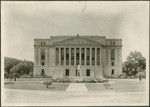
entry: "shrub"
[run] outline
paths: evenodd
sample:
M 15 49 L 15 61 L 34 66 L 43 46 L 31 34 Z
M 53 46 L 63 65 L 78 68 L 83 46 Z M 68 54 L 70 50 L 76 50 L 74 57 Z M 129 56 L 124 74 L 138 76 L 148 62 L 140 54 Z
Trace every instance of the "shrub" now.
M 97 83 L 97 80 L 92 78 L 84 78 L 83 81 L 85 83 Z
M 53 84 L 52 83 L 52 81 L 50 77 L 49 79 L 45 79 L 47 80 L 43 82 L 44 86 L 45 84 L 48 89 L 49 85 Z
M 59 82 L 62 83 L 68 83 L 72 81 L 68 78 L 70 77 L 63 77 L 59 79 Z
M 77 81 L 77 80 L 73 78 L 69 78 L 71 83 L 76 83 Z
M 108 82 L 104 82 L 103 85 L 104 85 L 107 90 L 109 86 L 110 88 L 110 83 Z

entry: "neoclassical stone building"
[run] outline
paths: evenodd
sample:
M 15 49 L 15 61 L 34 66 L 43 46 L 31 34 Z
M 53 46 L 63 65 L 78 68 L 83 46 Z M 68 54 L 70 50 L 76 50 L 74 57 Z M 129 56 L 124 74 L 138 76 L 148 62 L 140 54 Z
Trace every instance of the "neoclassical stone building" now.
M 122 72 L 122 39 L 108 39 L 104 36 L 97 36 L 93 35 L 89 36 L 85 35 L 85 36 L 76 34 L 78 35 L 70 36 L 62 36 L 64 35 L 56 36 L 51 36 L 50 38 L 46 39 L 34 39 L 34 75 L 41 75 L 45 74 L 49 76 L 51 75 L 55 77 L 64 77 L 62 76 L 76 77 L 77 75 L 81 75 L 84 77 L 91 77 L 100 78 L 104 76 L 113 76 L 120 75 Z M 77 66 L 80 65 L 81 71 L 82 74 L 78 74 L 77 71 Z

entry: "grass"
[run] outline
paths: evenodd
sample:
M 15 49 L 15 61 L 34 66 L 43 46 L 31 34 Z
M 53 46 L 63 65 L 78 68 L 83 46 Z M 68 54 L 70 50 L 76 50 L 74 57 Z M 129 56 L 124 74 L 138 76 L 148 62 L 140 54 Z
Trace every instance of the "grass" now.
M 137 79 L 110 79 L 110 82 L 112 82 L 110 86 L 110 89 L 106 89 L 104 85 L 102 84 L 104 83 L 85 83 L 86 88 L 87 86 L 88 91 L 104 91 L 108 90 L 119 91 L 138 91 L 142 90 L 142 91 L 146 89 L 146 81 L 144 79 L 141 81 L 140 81 Z M 14 81 L 16 82 L 12 81 L 7 81 L 4 86 L 6 87 L 4 88 L 13 89 L 32 90 L 39 90 L 56 91 L 66 91 L 66 90 L 69 85 L 69 83 L 53 83 L 53 84 L 48 87 L 50 88 L 46 88 L 46 86 L 38 80 L 37 79 L 34 81 Z
M 18 78 L 16 79 L 17 81 L 44 81 L 46 78 Z M 12 80 L 10 79 L 8 81 L 12 81 L 13 79 Z M 7 80 L 6 81 L 7 81 Z
M 147 81 L 143 80 L 141 82 L 137 79 L 131 79 L 119 80 L 115 79 L 117 80 L 109 80 L 114 82 L 115 83 L 111 83 L 110 88 L 111 89 L 106 89 L 104 85 L 102 84 L 89 84 L 85 83 L 86 88 L 87 86 L 88 91 L 104 91 L 108 90 L 119 91 L 137 91 L 141 90 L 139 91 L 143 90 L 142 91 L 146 89 L 146 82 Z
M 11 89 L 15 89 L 30 90 L 40 90 L 55 91 L 65 91 L 69 85 L 70 84 L 65 84 L 67 83 L 63 84 L 59 84 L 53 83 L 53 84 L 48 87 L 50 88 L 46 88 L 46 86 L 42 83 L 38 81 L 36 82 L 27 82 L 15 81 L 17 82 L 13 82 L 13 84 L 5 84 L 5 88 Z

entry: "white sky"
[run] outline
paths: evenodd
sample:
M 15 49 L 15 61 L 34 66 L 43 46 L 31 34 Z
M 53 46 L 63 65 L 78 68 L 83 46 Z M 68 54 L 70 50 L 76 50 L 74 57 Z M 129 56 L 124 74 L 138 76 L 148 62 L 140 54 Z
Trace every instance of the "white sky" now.
M 79 35 L 96 35 L 105 36 L 108 38 L 121 38 L 123 43 L 122 53 L 122 57 L 123 61 L 125 60 L 130 51 L 136 50 L 141 52 L 146 59 L 149 55 L 149 10 L 149 5 L 148 1 L 144 2 L 145 1 L 128 1 L 114 2 L 109 1 L 105 2 L 99 1 L 85 1 L 79 2 L 75 1 L 67 2 L 57 2 L 51 1 L 47 2 L 41 1 L 43 2 L 20 2 L 22 1 L 14 2 L 4 2 L 3 0 L 2 5 L 2 51 L 4 56 L 12 57 L 14 58 L 32 60 L 33 62 L 34 56 L 34 47 L 33 49 L 34 38 L 49 38 L 50 36 L 63 35 L 75 35 L 79 32 Z

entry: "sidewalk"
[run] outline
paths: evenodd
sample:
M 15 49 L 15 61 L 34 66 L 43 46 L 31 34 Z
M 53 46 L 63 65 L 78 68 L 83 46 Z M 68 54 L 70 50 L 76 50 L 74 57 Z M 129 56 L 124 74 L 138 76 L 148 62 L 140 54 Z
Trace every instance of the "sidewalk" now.
M 71 92 L 87 92 L 88 91 L 84 83 L 70 83 L 70 84 L 66 90 L 66 91 Z

